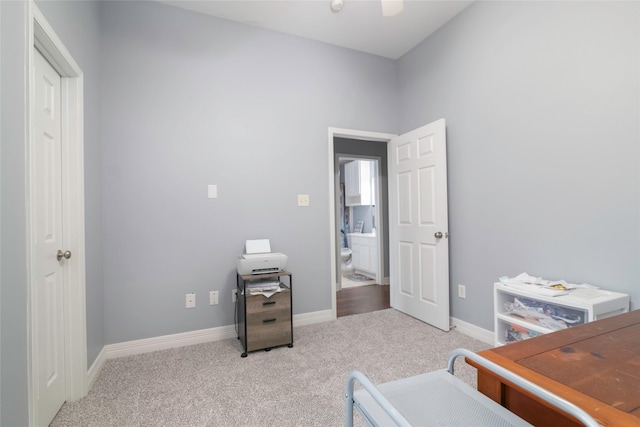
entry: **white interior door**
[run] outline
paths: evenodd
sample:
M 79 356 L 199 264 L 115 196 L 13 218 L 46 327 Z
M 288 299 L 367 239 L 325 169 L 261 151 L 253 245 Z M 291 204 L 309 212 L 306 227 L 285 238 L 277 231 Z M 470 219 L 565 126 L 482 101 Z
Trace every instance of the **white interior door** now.
M 389 197 L 391 306 L 397 309 L 443 330 L 449 331 L 448 221 L 445 119 L 440 120 L 394 138 L 389 142 Z
M 35 89 L 33 109 L 33 116 L 35 128 L 33 155 L 35 166 L 31 172 L 34 181 L 32 202 L 35 204 L 32 235 L 34 248 L 35 278 L 33 316 L 34 320 L 33 329 L 34 342 L 32 355 L 36 381 L 34 393 L 36 413 L 35 424 L 39 426 L 47 426 L 65 401 L 66 392 L 65 384 L 64 284 L 67 262 L 64 256 L 58 259 L 58 251 L 66 246 L 63 240 L 61 153 L 61 77 L 37 50 L 34 53 L 34 67 Z

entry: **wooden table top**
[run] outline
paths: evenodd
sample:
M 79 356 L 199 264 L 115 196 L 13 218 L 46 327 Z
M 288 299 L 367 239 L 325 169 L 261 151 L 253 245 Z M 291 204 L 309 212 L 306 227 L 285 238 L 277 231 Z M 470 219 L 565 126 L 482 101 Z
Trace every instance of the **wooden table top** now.
M 640 425 L 640 309 L 627 313 L 559 331 L 532 339 L 484 351 L 479 354 L 577 404 L 601 420 L 609 420 L 605 425 Z

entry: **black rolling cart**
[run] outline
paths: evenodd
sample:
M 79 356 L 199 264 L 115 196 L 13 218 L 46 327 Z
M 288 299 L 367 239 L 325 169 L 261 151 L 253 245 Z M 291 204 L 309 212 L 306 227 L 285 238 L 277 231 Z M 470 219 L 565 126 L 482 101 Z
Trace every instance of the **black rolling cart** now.
M 286 345 L 291 349 L 293 345 L 292 308 L 292 276 L 290 272 L 284 271 L 280 272 L 254 275 L 243 275 L 237 274 L 237 324 L 238 338 L 241 342 L 244 350 L 240 357 L 246 357 L 248 352 L 259 350 L 268 351 L 275 347 Z M 278 280 L 281 290 L 268 298 L 263 295 L 248 295 L 247 290 L 247 284 L 263 281 L 267 279 Z M 285 279 L 286 283 L 281 280 Z

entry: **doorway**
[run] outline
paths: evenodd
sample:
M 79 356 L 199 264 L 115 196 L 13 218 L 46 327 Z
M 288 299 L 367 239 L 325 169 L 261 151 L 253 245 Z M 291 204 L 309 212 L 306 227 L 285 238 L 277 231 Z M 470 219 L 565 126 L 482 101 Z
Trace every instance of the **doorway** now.
M 385 255 L 385 271 L 389 272 L 391 287 L 391 306 L 446 331 L 449 331 L 448 222 L 446 156 L 446 128 L 444 118 L 400 135 L 333 128 L 329 128 L 328 136 L 329 160 L 329 188 L 335 195 L 337 188 L 338 176 L 334 144 L 338 138 L 353 139 L 355 147 L 361 147 L 366 141 L 383 142 L 388 151 L 388 171 L 386 175 L 393 191 L 385 191 L 391 199 L 393 207 L 382 209 L 388 222 L 380 234 L 388 233 L 394 240 L 387 239 Z M 339 238 L 337 225 L 339 214 L 335 197 L 330 197 L 330 230 L 332 315 L 336 319 L 337 270 L 340 260 L 340 253 L 336 249 Z M 357 150 L 351 154 L 361 154 Z M 394 251 L 387 251 L 390 246 Z
M 375 218 L 372 214 L 367 230 L 363 222 L 363 229 L 370 232 L 373 225 L 375 230 L 376 247 L 374 257 L 377 261 L 377 274 L 371 276 L 375 277 L 374 286 L 388 285 L 388 214 L 387 199 L 388 195 L 386 174 L 387 164 L 387 143 L 396 135 L 344 129 L 329 128 L 329 152 L 330 186 L 333 194 L 330 198 L 331 258 L 331 283 L 332 308 L 333 318 L 337 317 L 337 291 L 341 289 L 342 263 L 341 249 L 344 245 L 343 230 L 347 235 L 347 247 L 349 243 L 348 235 L 355 225 L 351 216 L 348 231 L 344 229 L 341 219 L 340 204 L 340 158 L 344 158 L 345 162 L 357 160 L 376 160 L 378 181 L 375 190 L 374 200 L 376 209 Z M 360 286 L 353 289 L 365 288 Z
M 380 262 L 379 254 L 387 251 L 382 246 L 384 239 L 379 238 L 378 231 L 386 228 L 378 227 L 377 221 L 383 218 L 381 206 L 386 204 L 385 191 L 380 191 L 381 180 L 381 163 L 386 163 L 386 148 L 374 142 L 350 140 L 336 137 L 334 146 L 338 175 L 339 188 L 334 197 L 338 209 L 338 216 L 336 220 L 338 237 L 336 251 L 340 253 L 340 267 L 336 278 L 338 290 L 375 284 L 384 284 L 384 266 Z M 368 151 L 379 151 L 382 155 L 375 157 L 350 154 L 342 154 L 342 150 L 354 143 L 355 150 L 362 151 L 370 144 Z

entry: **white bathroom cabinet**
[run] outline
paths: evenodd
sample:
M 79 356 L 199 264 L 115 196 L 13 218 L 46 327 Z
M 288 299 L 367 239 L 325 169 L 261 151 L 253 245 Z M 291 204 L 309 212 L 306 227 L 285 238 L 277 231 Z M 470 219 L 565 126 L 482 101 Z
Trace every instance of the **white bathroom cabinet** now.
M 345 164 L 345 202 L 346 206 L 374 205 L 375 201 L 374 197 L 375 192 L 373 187 L 372 178 L 372 168 L 373 162 L 365 160 L 356 160 Z
M 625 294 L 598 289 L 586 289 L 578 288 L 565 295 L 557 296 L 547 296 L 525 290 L 518 287 L 509 286 L 499 282 L 494 284 L 495 334 L 495 345 L 499 346 L 589 322 L 627 312 L 629 308 L 629 296 Z M 523 304 L 529 309 L 523 308 Z
M 355 270 L 356 273 L 362 274 L 371 277 L 376 278 L 378 267 L 378 253 L 376 235 L 372 233 L 363 234 L 357 233 L 349 233 L 349 238 L 351 243 L 352 257 L 352 266 Z

